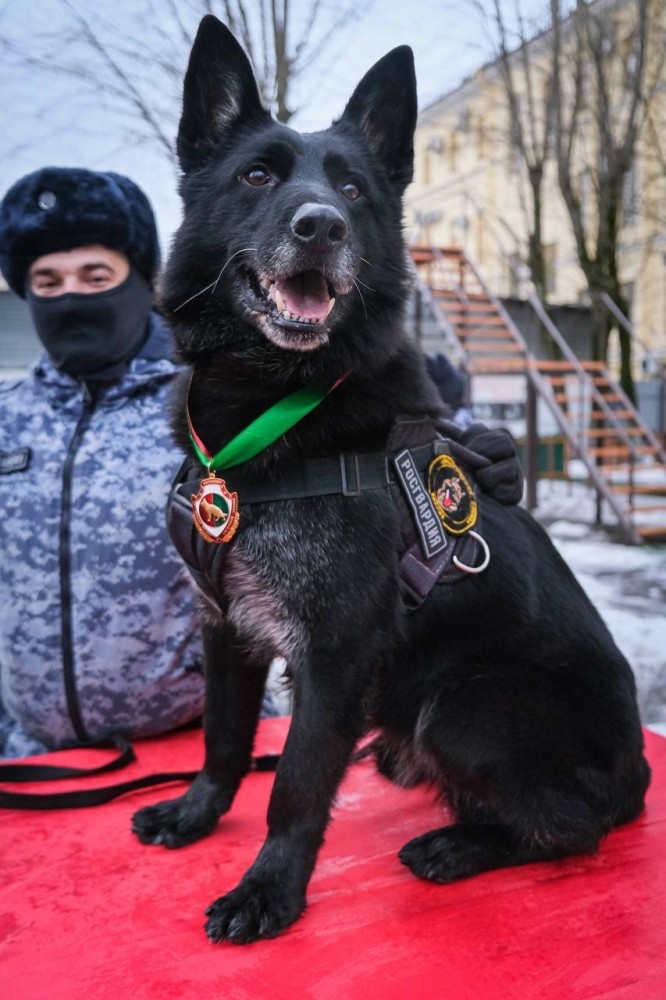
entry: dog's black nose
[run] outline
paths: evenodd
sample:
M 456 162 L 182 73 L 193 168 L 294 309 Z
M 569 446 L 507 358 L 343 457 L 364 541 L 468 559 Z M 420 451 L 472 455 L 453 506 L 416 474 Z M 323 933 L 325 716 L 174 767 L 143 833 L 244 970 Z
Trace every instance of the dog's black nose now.
M 328 249 L 344 241 L 347 235 L 348 229 L 344 218 L 336 208 L 330 205 L 317 203 L 306 203 L 299 207 L 293 216 L 291 222 L 291 229 L 298 240 L 307 244 L 314 248 Z

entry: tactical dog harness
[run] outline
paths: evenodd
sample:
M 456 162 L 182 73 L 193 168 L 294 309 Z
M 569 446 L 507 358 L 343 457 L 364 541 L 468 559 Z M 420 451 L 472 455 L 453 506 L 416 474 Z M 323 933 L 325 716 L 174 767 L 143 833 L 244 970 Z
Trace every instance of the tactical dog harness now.
M 398 420 L 391 431 L 385 452 L 356 452 L 306 459 L 274 479 L 260 478 L 237 467 L 224 473 L 227 490 L 238 496 L 238 509 L 232 509 L 240 531 L 253 521 L 253 505 L 335 494 L 353 498 L 372 490 L 388 490 L 397 508 L 401 537 L 399 564 L 401 591 L 406 610 L 415 611 L 423 604 L 435 584 L 453 583 L 485 569 L 489 559 L 488 547 L 478 532 L 478 509 L 470 474 L 459 466 L 479 465 L 480 456 L 441 434 L 430 420 Z M 175 478 L 168 501 L 167 522 L 172 541 L 206 600 L 222 612 L 213 583 L 223 573 L 223 563 L 233 541 L 217 545 L 211 531 L 210 541 L 194 521 L 193 507 L 205 494 L 205 483 L 216 481 L 202 478 L 202 464 L 187 458 Z

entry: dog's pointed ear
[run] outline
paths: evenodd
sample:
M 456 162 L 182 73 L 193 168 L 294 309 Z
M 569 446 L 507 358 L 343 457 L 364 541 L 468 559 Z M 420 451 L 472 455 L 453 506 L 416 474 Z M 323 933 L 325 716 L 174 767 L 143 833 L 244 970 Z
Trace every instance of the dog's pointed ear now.
M 343 125 L 350 124 L 360 129 L 368 145 L 381 160 L 390 177 L 404 189 L 413 177 L 413 143 L 417 114 L 416 82 L 412 49 L 405 45 L 394 49 L 375 64 L 365 75 L 354 91 L 339 122 Z
M 263 108 L 252 68 L 248 57 L 229 29 L 213 15 L 206 15 L 201 21 L 194 41 L 184 82 L 183 105 L 177 141 L 177 151 L 180 164 L 185 173 L 198 168 L 205 163 L 218 145 L 225 131 L 239 119 L 270 120 L 270 113 Z

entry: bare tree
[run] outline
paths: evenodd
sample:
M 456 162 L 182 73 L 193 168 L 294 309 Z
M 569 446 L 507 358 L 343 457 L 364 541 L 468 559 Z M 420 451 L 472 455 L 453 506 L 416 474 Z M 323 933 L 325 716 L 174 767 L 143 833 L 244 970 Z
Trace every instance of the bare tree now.
M 604 0 L 589 3 L 579 0 L 573 13 L 563 19 L 559 0 L 550 0 L 551 9 L 555 98 L 555 144 L 560 189 L 567 208 L 575 240 L 579 264 L 585 276 L 592 301 L 595 357 L 605 358 L 612 321 L 601 300 L 604 291 L 626 315 L 629 311 L 619 268 L 620 235 L 623 222 L 624 193 L 635 161 L 637 144 L 658 87 L 663 81 L 664 57 L 664 18 L 661 0 L 633 0 L 621 3 Z M 633 400 L 632 341 L 625 329 L 619 329 L 622 387 Z
M 544 173 L 550 158 L 555 157 L 559 186 L 567 210 L 578 259 L 592 302 L 594 357 L 605 359 L 613 320 L 603 304 L 602 293 L 606 293 L 626 315 L 629 311 L 619 266 L 621 236 L 638 145 L 644 135 L 657 135 L 651 116 L 658 88 L 663 85 L 666 48 L 664 0 L 549 0 L 538 34 L 526 26 L 521 0 L 470 0 L 491 32 L 508 109 L 508 140 L 524 165 L 530 193 L 527 260 L 537 291 L 545 298 L 546 272 L 542 234 Z M 629 397 L 635 398 L 631 366 L 632 346 L 628 333 L 620 327 L 621 382 Z M 658 141 L 654 147 L 658 153 L 662 148 Z
M 294 84 L 311 63 L 322 54 L 335 35 L 367 11 L 374 0 L 359 0 L 335 3 L 324 0 L 143 0 L 124 10 L 121 3 L 112 11 L 75 0 L 53 0 L 59 15 L 58 30 L 33 25 L 18 38 L 2 34 L 0 45 L 5 72 L 35 71 L 71 82 L 77 103 L 93 102 L 103 113 L 120 117 L 120 128 L 129 144 L 150 144 L 175 163 L 175 142 L 183 74 L 200 17 L 210 12 L 219 16 L 241 41 L 252 61 L 262 97 L 280 121 L 287 122 L 293 114 L 292 95 Z
M 537 292 L 541 298 L 547 299 L 547 280 L 542 227 L 543 222 L 544 174 L 552 143 L 555 115 L 555 92 L 550 60 L 534 59 L 533 30 L 527 23 L 520 0 L 514 0 L 514 5 L 508 5 L 505 0 L 472 0 L 472 4 L 490 28 L 507 104 L 509 128 L 508 141 L 512 150 L 516 152 L 525 169 L 529 192 L 529 203 L 527 207 L 527 263 Z

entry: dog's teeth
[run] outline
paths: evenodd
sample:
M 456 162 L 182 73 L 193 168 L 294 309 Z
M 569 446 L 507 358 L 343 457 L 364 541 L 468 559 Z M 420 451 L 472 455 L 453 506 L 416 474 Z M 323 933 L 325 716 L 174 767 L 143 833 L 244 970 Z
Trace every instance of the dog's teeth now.
M 333 308 L 335 304 L 335 297 L 333 297 L 329 299 L 329 300 L 327 312 L 327 316 L 329 315 Z
M 279 314 L 284 314 L 286 311 L 286 306 L 282 295 L 279 289 L 276 289 L 275 294 L 275 301 L 277 308 Z

